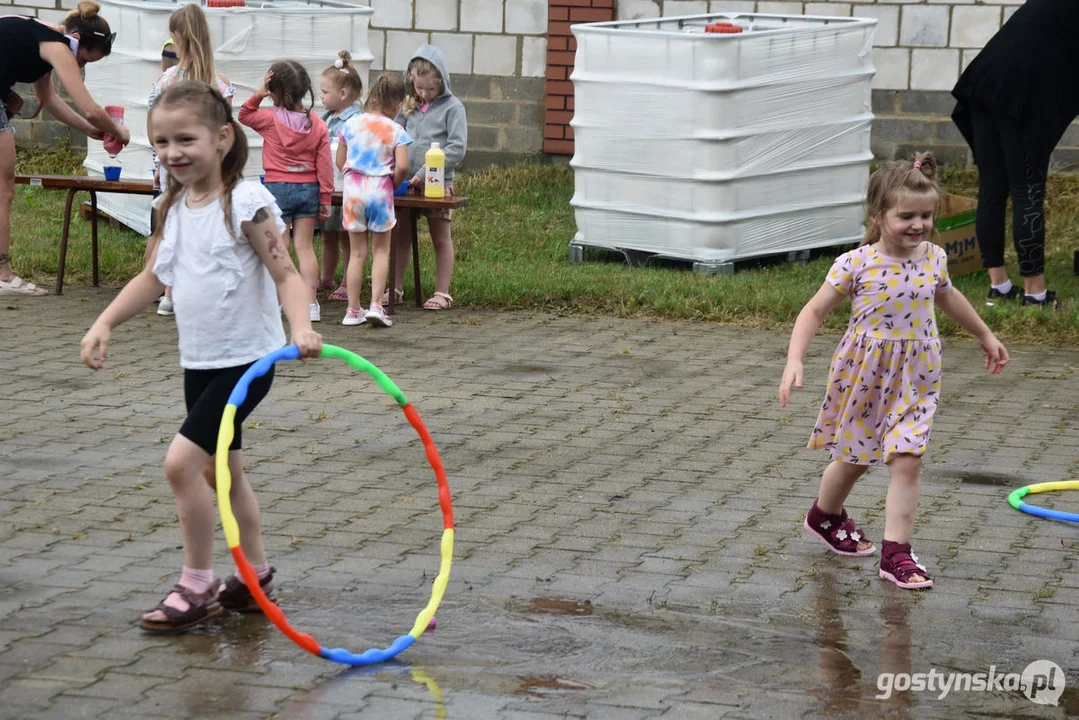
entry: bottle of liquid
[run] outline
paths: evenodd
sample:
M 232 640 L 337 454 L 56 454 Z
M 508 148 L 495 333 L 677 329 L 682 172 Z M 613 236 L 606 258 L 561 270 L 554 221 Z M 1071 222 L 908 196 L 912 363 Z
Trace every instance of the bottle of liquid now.
M 433 142 L 425 155 L 425 179 L 424 194 L 425 198 L 440 199 L 445 198 L 445 154 L 438 142 Z
M 106 134 L 103 140 L 103 144 L 104 148 L 111 158 L 115 158 L 122 150 L 124 146 L 119 138 L 110 134 Z M 105 107 L 107 113 L 114 122 L 119 125 L 123 125 L 124 113 L 124 107 L 116 105 L 109 105 Z

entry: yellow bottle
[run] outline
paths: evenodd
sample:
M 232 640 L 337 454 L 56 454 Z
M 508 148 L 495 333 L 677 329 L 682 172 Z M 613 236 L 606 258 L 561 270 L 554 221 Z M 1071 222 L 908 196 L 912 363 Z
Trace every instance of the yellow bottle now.
M 440 199 L 445 198 L 445 154 L 438 142 L 433 142 L 425 155 L 425 179 L 424 194 L 425 198 Z

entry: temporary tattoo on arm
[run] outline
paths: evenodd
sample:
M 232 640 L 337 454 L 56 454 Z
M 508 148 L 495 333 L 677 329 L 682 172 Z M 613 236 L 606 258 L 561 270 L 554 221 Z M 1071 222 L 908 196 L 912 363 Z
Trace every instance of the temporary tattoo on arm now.
M 267 246 L 270 256 L 274 261 L 286 263 L 285 271 L 296 275 L 297 271 L 286 248 L 282 247 L 282 244 L 278 238 L 273 232 L 268 230 L 265 234 L 268 240 Z
M 9 262 L 9 254 L 4 253 L 0 253 L 0 266 L 7 265 Z
M 251 221 L 252 223 L 257 224 L 264 222 L 270 218 L 270 213 L 267 208 L 263 207 L 258 210 L 253 217 Z

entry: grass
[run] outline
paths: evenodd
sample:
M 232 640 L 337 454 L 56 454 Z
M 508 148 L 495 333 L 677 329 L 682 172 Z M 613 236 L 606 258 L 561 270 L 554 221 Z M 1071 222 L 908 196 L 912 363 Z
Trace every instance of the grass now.
M 457 258 L 452 291 L 458 307 L 505 309 L 541 309 L 558 312 L 695 320 L 788 331 L 799 311 L 821 284 L 837 250 L 803 265 L 784 265 L 742 270 L 732 276 L 709 276 L 667 268 L 637 268 L 609 262 L 569 263 L 567 247 L 576 230 L 570 201 L 573 191 L 572 171 L 562 164 L 522 164 L 459 176 L 455 189 L 473 200 L 470 207 L 456 215 L 453 232 Z M 1079 176 L 1053 175 L 1050 180 L 1047 201 L 1047 282 L 1063 299 L 1063 309 L 1054 312 L 1008 304 L 986 307 L 983 298 L 989 283 L 984 270 L 955 281 L 1003 341 L 1067 346 L 1079 344 L 1079 292 L 1072 270 L 1072 253 L 1079 243 Z M 13 210 L 13 252 L 16 269 L 27 279 L 48 285 L 56 272 L 64 193 L 19 186 Z M 135 233 L 101 224 L 102 282 L 120 285 L 140 269 L 145 240 Z M 18 172 L 55 173 L 81 172 L 81 155 L 63 148 L 51 153 L 19 153 Z M 90 283 L 89 224 L 75 220 L 65 283 Z M 946 191 L 976 196 L 976 172 L 949 166 L 943 175 Z M 432 292 L 433 254 L 425 237 L 420 239 L 425 293 Z M 847 310 L 840 308 L 826 320 L 824 327 L 837 332 L 847 325 Z M 943 335 L 963 335 L 963 331 L 942 315 L 939 324 Z M 1009 248 L 1009 268 L 1017 266 Z

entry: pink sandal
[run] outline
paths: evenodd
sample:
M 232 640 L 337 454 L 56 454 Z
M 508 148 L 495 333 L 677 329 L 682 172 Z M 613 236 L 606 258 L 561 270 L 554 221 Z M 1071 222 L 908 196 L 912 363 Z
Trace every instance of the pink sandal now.
M 933 582 L 927 572 L 925 566 L 921 564 L 918 558 L 912 551 L 909 543 L 900 543 L 884 540 L 879 575 L 883 579 L 889 580 L 902 589 L 919 589 L 933 587 Z M 920 582 L 911 582 L 910 578 L 914 575 L 920 575 L 926 579 Z
M 844 556 L 864 557 L 875 553 L 877 549 L 873 545 L 865 550 L 859 550 L 858 546 L 861 541 L 869 542 L 862 530 L 855 525 L 854 521 L 847 516 L 844 508 L 839 515 L 830 515 L 821 510 L 815 500 L 813 505 L 806 517 L 803 524 L 805 529 L 828 546 L 831 551 Z
M 328 300 L 333 301 L 348 301 L 348 295 L 346 286 L 342 284 L 342 285 L 338 287 L 328 296 Z

